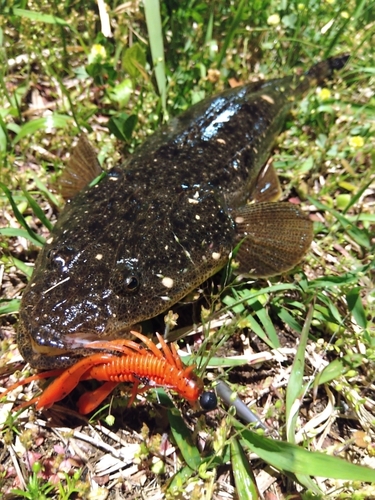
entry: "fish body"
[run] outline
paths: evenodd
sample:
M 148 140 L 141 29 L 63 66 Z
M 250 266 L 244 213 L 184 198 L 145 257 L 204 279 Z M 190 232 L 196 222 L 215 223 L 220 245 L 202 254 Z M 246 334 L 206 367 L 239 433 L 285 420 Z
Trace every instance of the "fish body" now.
M 249 198 L 268 200 L 277 198 L 278 190 L 272 170 L 265 175 L 264 165 L 293 101 L 318 79 L 328 76 L 346 63 L 347 55 L 316 64 L 306 75 L 252 83 L 232 89 L 197 104 L 150 137 L 125 164 L 111 169 L 94 185 L 88 185 L 76 194 L 74 186 L 96 176 L 100 171 L 94 152 L 84 137 L 79 140 L 63 182 L 70 198 L 36 262 L 34 274 L 22 298 L 18 336 L 19 348 L 25 359 L 39 369 L 69 366 L 86 354 L 85 343 L 98 339 L 112 339 L 124 336 L 131 326 L 165 311 L 227 263 L 236 247 L 239 272 L 262 276 L 271 276 L 288 270 L 301 260 L 312 240 L 312 224 L 298 208 L 288 203 L 261 202 L 247 205 Z

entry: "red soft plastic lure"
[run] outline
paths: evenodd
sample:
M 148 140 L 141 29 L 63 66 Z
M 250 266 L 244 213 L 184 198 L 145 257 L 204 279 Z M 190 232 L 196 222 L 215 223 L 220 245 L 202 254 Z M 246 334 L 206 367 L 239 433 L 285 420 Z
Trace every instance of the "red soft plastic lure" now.
M 82 395 L 78 402 L 78 409 L 81 414 L 86 414 L 94 410 L 110 393 L 120 382 L 130 382 L 134 384 L 129 402 L 129 406 L 133 403 L 136 395 L 152 387 L 164 387 L 174 390 L 182 397 L 191 402 L 197 402 L 203 390 L 203 381 L 193 373 L 194 366 L 184 366 L 176 351 L 174 345 L 167 346 L 161 335 L 156 334 L 161 346 L 161 350 L 148 338 L 137 332 L 130 332 L 145 344 L 146 349 L 132 340 L 125 339 L 90 343 L 86 347 L 102 351 L 80 360 L 69 368 L 62 370 L 53 370 L 34 375 L 16 383 L 0 395 L 2 397 L 19 386 L 24 385 L 34 380 L 39 380 L 51 377 L 57 377 L 42 394 L 20 405 L 19 409 L 35 403 L 36 409 L 47 408 L 68 395 L 78 384 L 82 380 L 93 379 L 106 382 L 95 390 Z

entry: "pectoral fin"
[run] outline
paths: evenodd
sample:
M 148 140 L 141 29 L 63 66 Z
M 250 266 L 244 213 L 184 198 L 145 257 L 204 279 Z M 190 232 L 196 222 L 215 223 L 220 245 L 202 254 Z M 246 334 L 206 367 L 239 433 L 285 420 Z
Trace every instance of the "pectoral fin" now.
M 241 243 L 235 258 L 239 263 L 239 268 L 235 271 L 242 274 L 248 274 L 258 277 L 268 277 L 280 274 L 293 268 L 302 258 L 309 248 L 313 237 L 313 224 L 299 208 L 290 203 L 273 203 L 256 203 L 242 208 L 236 211 L 234 218 L 239 239 Z
M 102 173 L 102 169 L 97 158 L 96 152 L 87 138 L 83 133 L 82 133 L 77 144 L 73 150 L 70 159 L 59 180 L 62 195 L 65 200 L 71 199 L 88 184 Z

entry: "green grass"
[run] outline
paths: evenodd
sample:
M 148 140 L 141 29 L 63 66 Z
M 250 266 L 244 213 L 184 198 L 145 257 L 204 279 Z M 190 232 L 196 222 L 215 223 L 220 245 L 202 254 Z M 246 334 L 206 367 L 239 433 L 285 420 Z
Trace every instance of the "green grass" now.
M 357 468 L 352 464 L 375 467 L 373 441 L 375 420 L 373 387 L 375 350 L 374 249 L 375 112 L 374 11 L 370 1 L 232 2 L 165 1 L 146 1 L 143 8 L 132 2 L 125 11 L 120 2 L 112 2 L 109 11 L 114 37 L 102 35 L 96 2 L 3 1 L 0 6 L 0 181 L 0 231 L 2 367 L 13 359 L 16 321 L 20 297 L 39 249 L 63 204 L 55 187 L 71 146 L 80 131 L 85 129 L 107 168 L 129 156 L 158 126 L 198 101 L 228 87 L 230 81 L 245 82 L 254 79 L 279 77 L 310 66 L 325 57 L 345 51 L 352 55 L 347 67 L 328 88 L 311 92 L 292 112 L 274 150 L 273 163 L 278 170 L 285 195 L 300 196 L 315 219 L 315 239 L 311 250 L 297 272 L 265 281 L 235 281 L 225 270 L 215 282 L 207 310 L 202 310 L 204 340 L 200 349 L 191 355 L 209 386 L 212 380 L 224 379 L 272 430 L 270 438 L 245 427 L 222 405 L 219 413 L 196 417 L 174 397 L 172 403 L 162 390 L 148 395 L 150 406 L 129 411 L 122 422 L 124 402 L 118 397 L 100 409 L 92 420 L 97 442 L 86 424 L 77 436 L 76 430 L 52 432 L 43 412 L 35 423 L 24 413 L 16 419 L 9 418 L 3 428 L 1 491 L 24 488 L 26 499 L 41 491 L 47 498 L 72 498 L 76 489 L 83 494 L 94 476 L 109 474 L 100 487 L 113 493 L 117 470 L 127 470 L 127 463 L 119 443 L 144 473 L 143 494 L 164 491 L 170 496 L 189 492 L 189 498 L 200 498 L 204 488 L 212 499 L 223 489 L 244 496 L 251 484 L 252 498 L 259 498 L 258 477 L 271 464 L 277 472 L 270 490 L 287 499 L 302 485 L 302 498 L 371 498 L 374 494 L 375 472 Z M 120 429 L 132 426 L 132 418 L 146 422 L 136 435 L 128 435 Z M 30 469 L 28 461 L 42 446 L 48 457 Z M 164 457 L 163 432 L 167 432 L 169 447 L 176 446 L 172 459 Z M 77 449 L 86 439 L 91 450 L 77 457 Z M 56 410 L 50 418 L 64 426 L 63 416 Z M 221 472 L 229 465 L 234 471 L 233 479 Z M 18 462 L 25 486 L 12 466 Z M 128 494 L 141 496 L 136 485 Z M 329 480 L 316 482 L 314 477 L 329 476 Z M 228 317 L 234 319 L 229 326 L 222 323 Z M 254 352 L 264 356 L 251 362 Z M 70 470 L 59 467 L 68 460 Z M 61 485 L 49 481 L 58 477 Z M 168 417 L 170 426 L 161 425 Z

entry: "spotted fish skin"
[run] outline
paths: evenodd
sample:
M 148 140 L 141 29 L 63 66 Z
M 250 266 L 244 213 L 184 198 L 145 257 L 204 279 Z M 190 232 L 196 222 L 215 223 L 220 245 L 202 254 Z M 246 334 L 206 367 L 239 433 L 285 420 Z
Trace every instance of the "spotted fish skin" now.
M 85 187 L 67 203 L 36 263 L 32 279 L 25 291 L 21 305 L 18 341 L 21 353 L 34 367 L 42 369 L 69 366 L 86 354 L 85 343 L 97 339 L 112 339 L 124 336 L 131 326 L 166 310 L 227 263 L 233 249 L 243 240 L 243 255 L 249 272 L 267 276 L 280 273 L 296 264 L 309 247 L 312 236 L 311 224 L 298 208 L 286 203 L 259 203 L 254 210 L 245 205 L 256 188 L 259 175 L 294 100 L 319 79 L 326 77 L 346 63 L 347 55 L 318 64 L 302 77 L 288 77 L 250 84 L 223 92 L 194 106 L 149 138 L 125 165 L 113 167 L 96 185 Z M 253 247 L 247 244 L 252 227 L 265 227 L 264 249 L 268 245 L 267 229 L 274 219 L 275 242 L 270 245 L 270 269 L 263 272 L 252 265 L 264 248 L 254 235 Z M 275 254 L 284 252 L 283 239 L 286 251 L 295 252 L 287 265 L 279 264 Z M 295 240 L 285 237 L 295 232 Z

